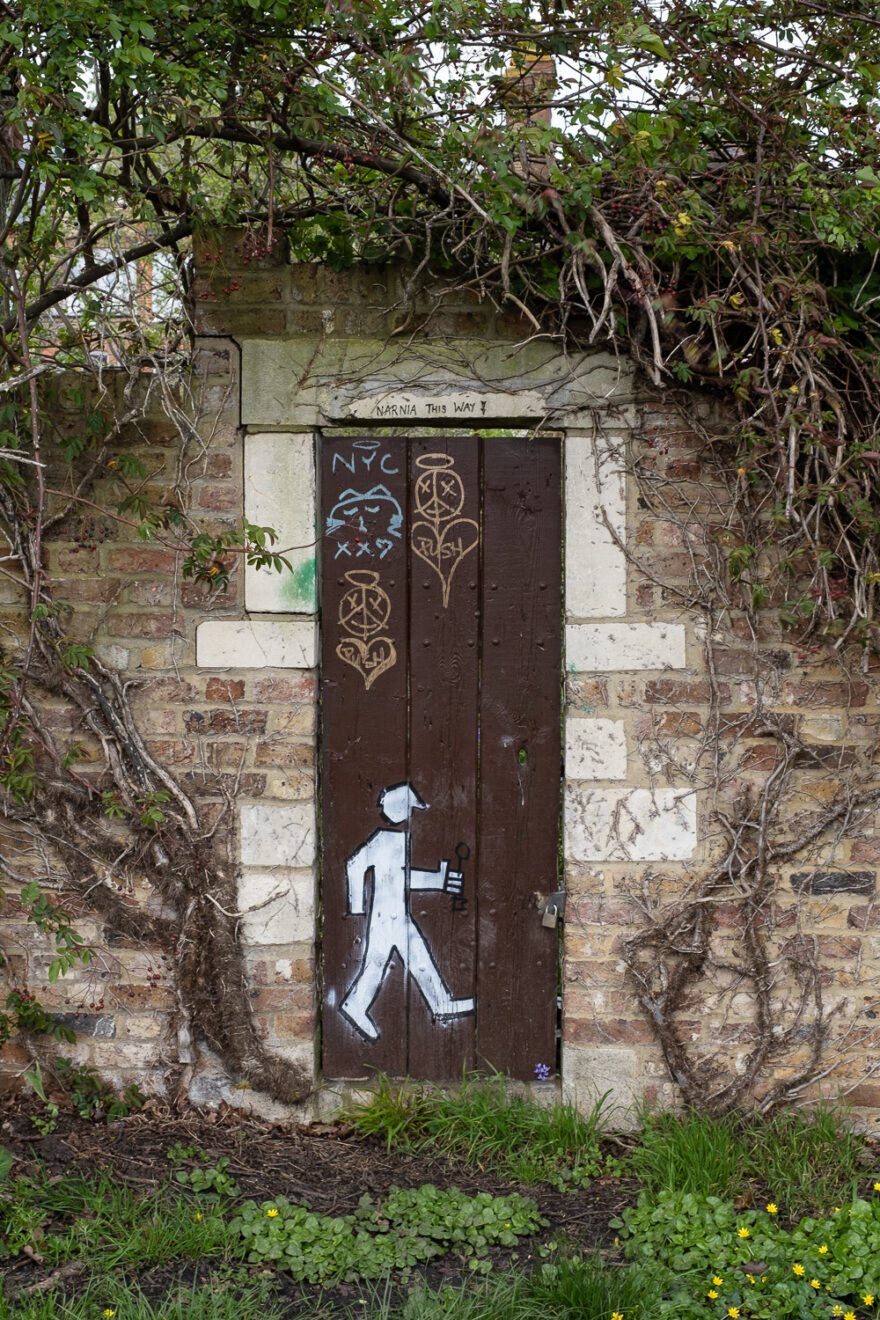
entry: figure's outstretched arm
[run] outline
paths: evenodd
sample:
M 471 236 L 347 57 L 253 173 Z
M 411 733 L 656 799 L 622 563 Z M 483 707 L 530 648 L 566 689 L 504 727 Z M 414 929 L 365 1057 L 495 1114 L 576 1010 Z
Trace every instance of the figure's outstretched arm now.
M 446 887 L 449 864 L 448 860 L 442 860 L 437 870 L 430 871 L 411 869 L 409 882 L 411 890 L 436 891 L 443 891 Z

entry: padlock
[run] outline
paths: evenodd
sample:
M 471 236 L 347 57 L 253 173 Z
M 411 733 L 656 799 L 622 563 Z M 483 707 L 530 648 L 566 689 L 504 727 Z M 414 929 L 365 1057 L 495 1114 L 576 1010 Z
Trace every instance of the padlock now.
M 543 912 L 542 921 L 543 926 L 552 929 L 556 927 L 558 922 L 558 907 L 554 904 L 548 904 Z

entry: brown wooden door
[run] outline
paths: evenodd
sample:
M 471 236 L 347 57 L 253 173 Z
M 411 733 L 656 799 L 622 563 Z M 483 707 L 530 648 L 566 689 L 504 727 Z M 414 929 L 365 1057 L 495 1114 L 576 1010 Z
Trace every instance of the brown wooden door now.
M 560 441 L 458 436 L 424 438 L 352 436 L 322 440 L 322 680 L 323 1056 L 326 1077 L 362 1077 L 374 1068 L 395 1075 L 448 1081 L 466 1069 L 492 1067 L 519 1078 L 531 1078 L 538 1063 L 556 1068 L 557 931 L 542 924 L 539 896 L 557 889 L 560 776 L 561 590 Z

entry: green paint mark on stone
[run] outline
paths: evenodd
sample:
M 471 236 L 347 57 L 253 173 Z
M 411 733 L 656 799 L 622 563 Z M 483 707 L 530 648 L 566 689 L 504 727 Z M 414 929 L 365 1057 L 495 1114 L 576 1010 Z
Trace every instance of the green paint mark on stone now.
M 285 580 L 282 588 L 284 596 L 294 604 L 306 609 L 310 612 L 314 610 L 315 602 L 316 561 L 313 555 L 294 567 L 293 571 Z

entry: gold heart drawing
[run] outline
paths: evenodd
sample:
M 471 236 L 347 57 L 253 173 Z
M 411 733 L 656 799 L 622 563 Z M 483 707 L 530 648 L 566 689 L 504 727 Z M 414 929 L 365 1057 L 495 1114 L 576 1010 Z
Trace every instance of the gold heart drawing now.
M 388 637 L 374 637 L 367 642 L 358 638 L 345 638 L 338 643 L 336 651 L 339 658 L 359 671 L 364 679 L 366 691 L 373 683 L 383 672 L 395 665 L 397 658 L 394 642 Z
M 476 521 L 466 518 L 457 518 L 441 528 L 426 522 L 413 523 L 411 534 L 412 549 L 437 572 L 443 587 L 443 608 L 448 606 L 451 584 L 456 569 L 467 554 L 477 546 L 479 538 L 479 527 Z

